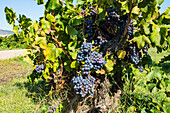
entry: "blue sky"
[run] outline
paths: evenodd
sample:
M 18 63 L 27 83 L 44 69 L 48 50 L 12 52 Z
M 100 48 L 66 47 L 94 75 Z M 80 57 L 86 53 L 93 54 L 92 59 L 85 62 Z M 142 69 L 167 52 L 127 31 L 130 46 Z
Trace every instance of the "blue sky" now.
M 4 9 L 7 5 L 9 8 L 13 8 L 14 12 L 16 12 L 18 17 L 19 14 L 23 14 L 25 15 L 33 20 L 39 20 L 39 17 L 43 16 L 44 9 L 44 5 L 37 5 L 37 2 L 33 0 L 0 0 L 0 29 L 11 30 L 12 30 L 12 26 L 9 26 L 6 20 L 5 13 L 4 14 Z M 163 4 L 161 5 L 161 9 L 160 11 L 161 13 L 165 11 L 166 8 L 170 6 L 170 0 L 164 0 Z M 74 0 L 75 3 L 76 0 Z M 48 0 L 44 0 L 46 1 Z

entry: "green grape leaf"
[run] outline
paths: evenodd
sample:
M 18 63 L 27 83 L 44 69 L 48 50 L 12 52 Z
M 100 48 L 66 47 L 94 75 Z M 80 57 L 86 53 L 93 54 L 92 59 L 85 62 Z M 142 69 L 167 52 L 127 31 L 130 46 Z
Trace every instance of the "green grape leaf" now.
M 59 48 L 56 48 L 56 57 L 60 57 L 62 52 L 63 52 L 63 49 Z
M 143 109 L 142 107 L 141 113 L 148 113 L 146 111 L 146 107 L 144 107 Z
M 76 19 L 79 17 L 77 17 L 74 19 L 69 20 L 69 24 L 73 25 L 71 26 L 76 26 L 81 24 L 82 22 L 82 20 L 80 19 Z
M 39 25 L 37 21 L 34 21 L 33 24 L 34 30 L 37 31 L 38 31 L 38 27 Z
M 134 111 L 135 112 L 136 111 L 136 107 L 135 106 L 131 106 L 129 107 L 130 111 Z
M 59 63 L 57 62 L 56 61 L 53 65 L 53 71 L 56 72 L 59 66 Z
M 138 48 L 140 49 L 144 47 L 145 45 L 145 36 L 144 35 L 140 35 L 136 37 L 134 37 L 134 41 L 138 42 L 137 43 Z
M 59 0 L 48 0 L 45 6 L 46 6 L 46 10 L 48 11 L 53 10 L 60 5 L 61 5 Z
M 161 45 L 160 44 L 161 36 L 160 38 L 159 30 L 160 30 L 159 26 L 155 25 L 153 25 L 153 32 L 151 34 L 150 38 L 151 42 L 155 44 L 157 46 Z
M 50 43 L 49 43 L 47 48 L 44 52 L 44 54 L 47 60 L 50 60 L 54 62 L 56 59 L 56 48 L 54 44 Z M 58 52 L 58 51 L 57 50 L 57 52 Z
M 73 3 L 73 0 L 65 0 L 66 4 L 67 4 L 70 3 L 68 4 Z
M 170 16 L 170 7 L 169 7 L 165 10 L 164 14 L 168 16 Z
M 161 24 L 165 16 L 166 15 L 161 15 L 158 20 L 159 23 Z
M 66 33 L 70 35 L 71 36 L 73 36 L 78 34 L 78 31 L 74 28 L 71 26 L 69 24 L 66 28 Z
M 78 58 L 77 57 L 77 52 L 69 52 L 69 53 L 72 57 L 74 59 Z
M 161 27 L 160 30 L 161 37 L 165 38 L 163 37 L 167 36 L 168 32 L 168 28 L 164 27 Z
M 46 37 L 36 37 L 35 39 L 35 43 L 40 44 L 42 42 L 46 43 Z
M 150 83 L 148 84 L 147 85 L 148 89 L 151 90 L 157 85 L 154 83 Z
M 69 8 L 65 13 L 65 18 L 68 18 L 68 16 L 74 14 L 75 13 L 75 9 L 73 8 Z
M 135 6 L 132 11 L 133 14 L 139 15 L 140 14 L 139 10 L 140 11 L 138 7 L 136 6 Z
M 16 34 L 17 37 L 18 35 L 19 26 L 14 26 L 12 31 Z
M 42 27 L 45 31 L 47 33 L 50 27 L 50 25 L 48 21 L 47 22 L 44 18 L 41 20 L 42 26 Z
M 48 78 L 48 76 L 46 72 L 43 72 L 42 74 L 45 79 L 47 80 Z
M 51 22 L 55 22 L 55 17 L 53 15 L 49 14 L 47 14 L 47 19 Z
M 145 24 L 144 23 L 143 28 L 145 33 L 147 36 L 150 32 L 150 31 L 149 27 Z
M 170 45 L 170 36 L 168 36 L 167 39 L 168 44 Z
M 159 5 L 161 5 L 164 1 L 165 0 L 157 0 Z
M 31 19 L 26 17 L 25 15 L 20 15 L 19 13 L 19 18 L 18 22 L 19 20 L 19 25 L 21 29 L 25 29 L 32 25 L 32 23 Z
M 9 24 L 10 25 L 14 25 L 16 18 L 17 20 L 16 13 L 13 13 L 13 9 L 11 7 L 10 9 L 7 7 L 5 7 L 6 19 Z
M 146 43 L 150 45 L 151 45 L 151 41 L 150 40 L 147 36 L 143 35 L 142 34 L 143 41 L 144 39 Z
M 29 33 L 30 37 L 34 36 L 34 29 L 33 25 L 31 26 L 30 27 L 30 35 Z
M 34 0 L 37 1 L 38 6 L 39 5 L 44 4 L 44 0 Z
M 151 81 L 151 79 L 152 79 L 154 75 L 153 74 L 154 71 L 149 72 L 146 76 L 146 78 L 149 80 L 147 81 Z
M 39 45 L 42 49 L 47 49 L 47 45 L 46 42 L 42 41 L 41 42 Z
M 57 24 L 61 26 L 62 28 L 63 31 L 65 27 L 63 22 L 59 20 L 57 20 L 56 23 Z M 58 28 L 59 27 L 56 27 L 56 31 Z M 60 28 L 59 30 L 61 30 Z
M 162 73 L 161 75 L 158 71 L 158 73 L 156 73 L 157 78 L 160 80 L 162 79 Z
M 113 69 L 114 64 L 113 61 L 108 59 L 106 64 L 105 65 L 106 68 L 108 72 L 112 71 Z
M 77 0 L 77 4 L 80 5 L 84 4 L 85 1 L 81 0 Z
M 156 87 L 155 86 L 152 90 L 152 92 L 158 92 L 158 88 Z
M 69 71 L 74 70 L 70 67 L 72 62 L 69 60 L 68 60 L 64 62 L 64 66 L 67 71 Z
M 75 42 L 70 42 L 68 45 L 68 49 L 74 52 L 75 52 L 75 49 L 77 45 L 77 41 L 73 41 Z

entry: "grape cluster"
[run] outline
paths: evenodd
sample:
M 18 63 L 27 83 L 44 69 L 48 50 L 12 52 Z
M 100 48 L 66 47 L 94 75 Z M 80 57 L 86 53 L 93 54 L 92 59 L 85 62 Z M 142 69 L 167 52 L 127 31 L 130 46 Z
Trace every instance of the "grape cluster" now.
M 90 42 L 93 38 L 94 33 L 95 35 L 96 25 L 95 23 L 96 15 L 97 14 L 95 10 L 92 6 L 91 3 L 89 9 L 90 11 L 91 9 L 90 15 L 85 16 L 85 23 L 87 24 L 86 29 L 87 30 L 85 30 L 88 35 L 89 39 Z
M 97 53 L 99 52 L 93 51 L 91 54 L 90 59 L 91 57 L 91 63 L 93 64 L 93 68 L 96 70 L 100 69 L 101 67 L 105 65 L 106 62 L 103 58 L 102 54 Z
M 89 53 L 90 53 L 92 48 L 92 44 L 91 43 L 83 42 L 83 44 L 81 46 L 80 51 L 77 51 L 78 55 L 77 56 L 77 60 L 79 64 L 80 62 L 85 60 L 85 58 L 87 58 Z
M 89 56 L 86 56 L 85 59 L 85 63 L 83 68 L 82 69 L 83 75 L 88 75 L 89 74 L 91 69 L 93 68 L 93 63 L 92 65 L 91 60 Z
M 105 43 L 109 42 L 105 39 L 103 39 L 101 32 L 97 37 L 97 41 L 96 39 L 94 45 L 98 45 L 99 47 L 103 47 Z
M 94 20 L 91 20 L 89 15 L 87 16 L 85 21 L 87 25 L 86 30 L 87 35 L 88 33 L 88 37 L 91 37 L 89 38 L 91 41 L 94 34 L 94 32 L 93 28 L 95 25 Z
M 76 52 L 78 53 L 77 59 L 78 63 L 81 63 L 82 61 L 86 62 L 84 63 L 84 67 L 82 69 L 83 75 L 87 75 L 89 74 L 91 69 L 93 69 L 97 70 L 103 66 L 105 65 L 106 61 L 103 59 L 102 54 L 100 54 L 95 51 L 91 52 L 92 46 L 92 44 L 91 43 L 83 42 L 82 47 L 81 45 L 80 51 Z
M 138 69 L 140 69 L 141 72 L 143 72 L 142 68 L 143 68 L 140 62 L 140 61 L 142 58 L 141 59 L 141 54 L 140 49 L 138 49 L 137 45 L 134 41 L 131 45 L 129 45 L 128 49 L 126 51 L 128 54 L 127 58 L 131 61 L 130 62 L 136 65 Z
M 88 94 L 90 94 L 92 97 L 94 94 L 94 90 L 95 92 L 94 87 L 95 89 L 95 84 L 97 83 L 95 78 L 91 76 L 79 76 L 77 75 L 72 78 L 73 85 L 74 83 L 74 88 L 76 92 L 76 94 L 80 94 L 82 98 L 83 97 L 84 97 Z
M 42 65 L 36 65 L 36 68 L 35 69 L 37 73 L 41 73 L 42 71 L 43 69 L 44 71 L 44 64 L 40 64 Z
M 131 20 L 128 27 L 127 32 L 127 33 L 129 37 L 128 39 L 130 40 L 133 39 L 133 33 L 134 29 L 133 25 L 133 21 Z
M 48 112 L 53 113 L 58 109 L 56 108 L 58 107 L 54 106 L 55 107 L 51 106 L 48 108 Z
M 113 9 L 115 8 L 109 7 L 111 8 L 107 9 L 107 14 L 106 19 L 108 24 L 112 27 L 117 27 L 119 24 L 118 18 L 119 20 L 118 10 Z

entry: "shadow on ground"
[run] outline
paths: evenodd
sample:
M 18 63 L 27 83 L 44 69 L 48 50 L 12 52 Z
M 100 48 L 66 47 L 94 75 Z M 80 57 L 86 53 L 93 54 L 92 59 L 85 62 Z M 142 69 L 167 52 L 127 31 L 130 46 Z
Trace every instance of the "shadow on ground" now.
M 32 99 L 35 103 L 38 103 L 42 101 L 42 100 L 47 101 L 48 101 L 49 98 L 46 96 L 48 95 L 51 88 L 50 86 L 46 86 L 45 83 L 46 82 L 44 82 L 40 80 L 34 83 L 27 82 L 21 83 L 19 82 L 14 84 L 17 86 L 17 87 L 21 89 L 26 88 L 28 91 L 29 92 L 25 95 Z

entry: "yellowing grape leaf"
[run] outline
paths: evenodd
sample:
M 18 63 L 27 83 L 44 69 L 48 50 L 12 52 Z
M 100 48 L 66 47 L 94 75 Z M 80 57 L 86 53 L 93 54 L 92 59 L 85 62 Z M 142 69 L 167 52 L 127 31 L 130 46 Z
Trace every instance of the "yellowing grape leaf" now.
M 112 71 L 113 69 L 114 64 L 112 60 L 108 59 L 110 60 L 107 60 L 107 63 L 105 65 L 108 72 Z
M 125 57 L 126 53 L 126 51 L 121 50 L 120 49 L 117 53 L 119 59 L 123 59 Z
M 105 70 L 103 69 L 99 70 L 97 70 L 96 73 L 99 74 L 105 74 Z
M 72 62 L 70 67 L 72 68 L 76 68 L 78 64 L 77 65 L 77 61 L 74 61 Z

